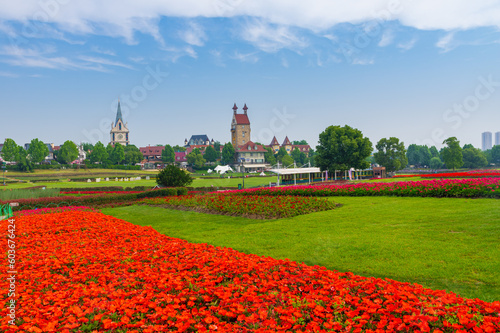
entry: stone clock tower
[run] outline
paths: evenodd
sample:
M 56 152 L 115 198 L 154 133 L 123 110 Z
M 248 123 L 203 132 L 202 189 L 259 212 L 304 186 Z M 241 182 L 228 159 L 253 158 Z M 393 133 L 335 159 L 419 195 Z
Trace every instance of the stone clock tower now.
M 243 145 L 247 142 L 252 140 L 250 138 L 251 133 L 250 126 L 250 122 L 247 113 L 248 107 L 247 109 L 246 103 L 243 108 L 244 114 L 238 114 L 237 111 L 238 107 L 234 103 L 233 110 L 233 116 L 231 124 L 231 142 L 235 150 L 237 150 L 238 146 Z
M 118 100 L 118 105 L 116 118 L 114 126 L 112 122 L 111 126 L 110 137 L 110 141 L 111 145 L 116 145 L 114 144 L 119 143 L 124 146 L 129 145 L 129 131 L 127 127 L 127 123 L 123 122 L 120 104 Z

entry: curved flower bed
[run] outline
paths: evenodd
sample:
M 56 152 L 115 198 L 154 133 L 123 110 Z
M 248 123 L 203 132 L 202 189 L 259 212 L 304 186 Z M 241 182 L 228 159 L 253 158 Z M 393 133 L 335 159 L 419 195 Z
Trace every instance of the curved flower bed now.
M 422 286 L 331 271 L 321 267 L 241 253 L 231 249 L 191 243 L 162 235 L 149 227 L 141 227 L 100 213 L 82 212 L 67 212 L 16 218 L 17 242 L 22 245 L 17 250 L 17 299 L 16 326 L 8 325 L 7 306 L 0 307 L 0 329 L 4 332 L 90 332 L 94 331 L 125 332 L 277 332 L 412 332 L 498 332 L 500 328 L 500 302 L 489 303 L 479 300 L 464 299 L 452 293 L 427 289 Z M 0 231 L 7 235 L 7 221 L 1 221 Z M 7 274 L 5 269 L 0 271 L 0 276 L 4 282 Z M 5 305 L 7 293 L 3 292 L 0 297 Z
M 139 203 L 150 205 L 159 205 L 171 208 L 192 210 L 231 215 L 262 218 L 280 218 L 289 217 L 306 214 L 319 211 L 334 209 L 336 204 L 327 200 L 315 198 L 306 198 L 298 196 L 285 196 L 277 197 L 261 195 L 240 196 L 236 195 L 229 196 L 225 194 L 211 194 L 209 195 L 192 195 L 176 197 L 153 198 L 141 200 Z
M 500 198 L 500 179 L 496 178 L 483 178 L 481 179 L 453 179 L 412 181 L 404 182 L 388 182 L 362 183 L 342 185 L 315 185 L 279 187 L 229 191 L 223 192 L 229 194 L 236 193 L 242 195 L 262 195 L 281 196 L 285 195 L 300 196 L 398 196 L 421 197 L 449 197 L 472 198 L 482 197 L 489 198 Z

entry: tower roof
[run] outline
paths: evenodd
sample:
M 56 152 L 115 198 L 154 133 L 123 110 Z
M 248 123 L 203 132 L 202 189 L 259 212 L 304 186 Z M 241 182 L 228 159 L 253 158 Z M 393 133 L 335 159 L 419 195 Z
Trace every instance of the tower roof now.
M 271 141 L 270 146 L 273 146 L 278 145 L 279 147 L 279 142 L 277 140 L 275 136 L 274 135 L 272 142 Z
M 241 125 L 250 125 L 250 122 L 248 116 L 245 114 L 236 114 L 234 115 L 236 122 L 236 124 Z
M 282 145 L 291 145 L 291 143 L 288 138 L 287 136 L 286 136 L 284 141 Z
M 249 110 L 248 109 L 248 107 L 247 107 L 245 102 L 243 109 L 245 111 Z
M 117 124 L 119 120 L 121 120 L 123 124 L 122 114 L 120 105 L 120 101 L 118 100 L 117 114 L 116 116 L 115 125 Z
M 236 112 L 236 111 L 238 108 L 236 105 L 236 103 L 234 103 L 234 105 L 232 109 Z

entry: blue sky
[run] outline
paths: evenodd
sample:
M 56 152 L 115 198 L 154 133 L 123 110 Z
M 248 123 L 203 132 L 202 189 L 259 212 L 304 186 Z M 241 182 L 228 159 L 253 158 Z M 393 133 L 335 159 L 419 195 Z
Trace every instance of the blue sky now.
M 129 126 L 131 143 L 140 146 L 159 144 L 181 144 L 193 134 L 205 134 L 221 142 L 228 142 L 233 102 L 241 109 L 246 102 L 252 126 L 252 140 L 268 144 L 274 134 L 281 143 L 286 135 L 292 140 L 306 139 L 314 148 L 320 132 L 330 125 L 349 125 L 359 129 L 375 144 L 380 138 L 394 136 L 405 142 L 440 146 L 445 137 L 456 136 L 461 142 L 480 147 L 482 131 L 500 132 L 500 2 L 491 0 L 471 1 L 390 0 L 337 1 L 257 0 L 115 1 L 26 0 L 18 3 L 0 0 L 0 78 L 1 96 L 0 141 L 12 137 L 19 145 L 36 138 L 58 145 L 68 139 L 78 142 L 109 142 L 109 130 L 116 113 L 116 101 L 121 98 L 124 117 Z

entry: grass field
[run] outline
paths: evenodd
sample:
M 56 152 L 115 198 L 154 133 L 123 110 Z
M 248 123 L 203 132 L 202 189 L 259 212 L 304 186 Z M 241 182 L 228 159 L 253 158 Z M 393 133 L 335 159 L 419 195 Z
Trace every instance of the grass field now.
M 381 197 L 336 197 L 335 201 L 344 205 L 339 209 L 291 218 L 275 220 L 252 220 L 244 218 L 179 211 L 145 206 L 133 206 L 103 210 L 103 212 L 139 225 L 150 225 L 163 234 L 197 243 L 204 243 L 233 248 L 239 251 L 278 258 L 286 258 L 311 265 L 319 265 L 341 271 L 349 271 L 360 275 L 394 279 L 400 281 L 418 283 L 433 289 L 445 289 L 470 298 L 478 298 L 488 301 L 500 300 L 500 214 L 500 200 L 488 199 L 448 199 Z

